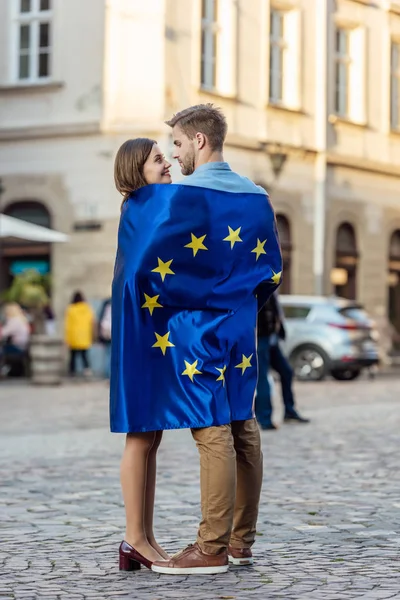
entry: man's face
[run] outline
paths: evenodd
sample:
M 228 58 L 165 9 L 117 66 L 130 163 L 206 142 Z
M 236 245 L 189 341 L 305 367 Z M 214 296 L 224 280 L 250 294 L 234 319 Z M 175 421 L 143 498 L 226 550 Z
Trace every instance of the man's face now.
M 177 159 L 181 168 L 182 175 L 190 175 L 195 171 L 196 165 L 196 138 L 190 140 L 181 130 L 178 125 L 175 125 L 172 131 L 172 133 L 174 148 L 173 158 Z

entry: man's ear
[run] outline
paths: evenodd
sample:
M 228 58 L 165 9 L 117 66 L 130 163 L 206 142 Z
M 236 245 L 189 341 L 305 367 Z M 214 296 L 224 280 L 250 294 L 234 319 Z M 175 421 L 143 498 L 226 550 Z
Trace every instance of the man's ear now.
M 198 150 L 203 149 L 207 142 L 206 136 L 202 133 L 198 132 L 197 134 L 196 132 L 196 138 L 197 146 Z

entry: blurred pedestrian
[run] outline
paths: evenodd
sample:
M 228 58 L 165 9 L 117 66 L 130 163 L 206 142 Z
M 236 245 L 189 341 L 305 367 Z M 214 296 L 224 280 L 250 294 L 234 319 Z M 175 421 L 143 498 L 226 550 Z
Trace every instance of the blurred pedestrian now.
M 45 331 L 46 335 L 51 336 L 55 336 L 56 334 L 56 325 L 55 314 L 49 302 L 44 308 L 43 310 L 45 321 Z
M 392 362 L 392 357 L 393 351 L 396 352 L 396 348 L 400 343 L 400 335 L 399 333 L 391 322 L 386 314 L 384 306 L 380 306 L 375 309 L 374 323 L 376 327 L 377 337 L 375 338 L 378 344 L 380 364 L 386 366 L 390 366 Z
M 255 408 L 257 420 L 263 430 L 273 430 L 278 428 L 272 421 L 272 393 L 268 375 L 270 368 L 276 371 L 279 375 L 281 383 L 283 401 L 285 409 L 284 422 L 308 423 L 309 419 L 303 418 L 296 409 L 293 388 L 293 371 L 279 344 L 279 339 L 285 339 L 285 332 L 283 312 L 280 306 L 276 291 L 270 298 L 258 315 L 258 358 L 259 370 Z
M 111 297 L 108 297 L 102 304 L 99 315 L 98 322 L 98 340 L 104 348 L 104 361 L 103 372 L 106 379 L 110 379 L 111 361 Z
M 9 373 L 10 367 L 6 364 L 7 360 L 7 356 L 11 356 L 15 358 L 21 357 L 21 363 L 24 355 L 26 354 L 29 342 L 31 330 L 28 319 L 20 305 L 16 303 L 6 303 L 4 310 L 4 315 L 5 319 L 4 323 L 0 328 L 0 336 L 1 346 L 0 350 L 1 364 L 0 363 L 1 374 L 5 376 Z
M 73 376 L 76 372 L 76 359 L 80 355 L 83 365 L 83 373 L 87 376 L 91 375 L 88 352 L 92 345 L 95 320 L 93 311 L 81 292 L 77 291 L 73 295 L 71 302 L 66 311 L 65 320 L 65 341 L 70 350 L 69 374 Z

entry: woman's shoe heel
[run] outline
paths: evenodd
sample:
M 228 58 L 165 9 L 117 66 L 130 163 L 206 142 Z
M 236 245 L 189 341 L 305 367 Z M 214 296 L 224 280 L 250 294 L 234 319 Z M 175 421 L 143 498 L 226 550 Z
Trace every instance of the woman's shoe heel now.
M 122 571 L 126 571 L 139 570 L 142 564 L 145 568 L 151 569 L 153 562 L 143 556 L 138 552 L 131 545 L 124 541 L 120 544 L 119 553 L 119 569 Z
M 128 571 L 139 570 L 141 567 L 140 563 L 126 556 L 120 555 L 119 558 L 119 570 L 122 571 Z

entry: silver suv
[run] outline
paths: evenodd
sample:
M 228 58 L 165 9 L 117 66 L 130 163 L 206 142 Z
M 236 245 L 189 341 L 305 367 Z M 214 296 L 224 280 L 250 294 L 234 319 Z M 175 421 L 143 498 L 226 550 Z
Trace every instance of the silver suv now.
M 298 380 L 321 380 L 330 373 L 336 380 L 352 380 L 359 376 L 363 368 L 375 365 L 379 362 L 377 341 L 379 337 L 374 325 L 360 304 L 337 297 L 283 295 L 279 297 L 286 319 L 286 338 L 282 345 L 282 349 L 288 357 Z

